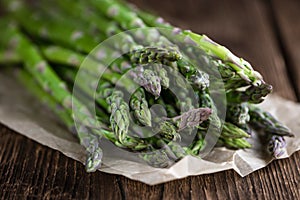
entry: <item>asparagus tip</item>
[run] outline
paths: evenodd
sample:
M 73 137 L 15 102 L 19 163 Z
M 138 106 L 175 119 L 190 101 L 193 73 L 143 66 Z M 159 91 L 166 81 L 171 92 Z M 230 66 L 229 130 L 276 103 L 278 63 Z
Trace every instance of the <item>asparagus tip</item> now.
M 101 167 L 103 154 L 101 149 L 99 148 L 97 149 L 93 152 L 88 154 L 86 162 L 86 171 L 89 172 L 94 172 L 100 168 Z

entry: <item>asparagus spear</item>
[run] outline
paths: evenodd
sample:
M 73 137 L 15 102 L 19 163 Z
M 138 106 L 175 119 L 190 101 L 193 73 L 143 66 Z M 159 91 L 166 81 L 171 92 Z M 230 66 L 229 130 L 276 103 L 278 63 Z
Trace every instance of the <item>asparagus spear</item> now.
M 232 71 L 236 73 L 233 73 L 240 77 L 235 76 L 239 82 L 244 82 L 248 83 L 252 85 L 251 89 L 247 90 L 238 100 L 242 103 L 243 98 L 247 97 L 247 95 L 252 96 L 247 99 L 253 103 L 259 103 L 263 100 L 262 98 L 272 91 L 272 87 L 264 82 L 261 76 L 258 72 L 254 71 L 250 64 L 244 60 L 237 57 L 224 47 L 218 44 L 211 40 L 205 35 L 199 35 L 190 31 L 182 30 L 167 23 L 163 19 L 159 17 L 154 16 L 148 13 L 140 11 L 136 8 L 130 10 L 125 4 L 121 4 L 116 1 L 112 0 L 107 0 L 102 4 L 107 4 L 105 8 L 107 9 L 118 10 L 111 17 L 115 19 L 119 17 L 124 17 L 125 14 L 129 12 L 132 14 L 125 19 L 129 22 L 139 17 L 150 26 L 167 28 L 172 29 L 173 34 L 178 36 L 179 38 L 183 37 L 185 42 L 190 45 L 198 47 L 202 50 L 208 55 L 206 59 L 217 58 L 220 64 L 224 63 L 221 65 L 217 65 L 219 70 L 222 76 L 224 72 L 223 66 L 227 66 Z M 196 48 L 191 47 L 194 52 L 199 52 Z M 138 23 L 141 27 L 146 26 L 142 23 Z M 230 101 L 235 94 L 230 95 Z M 237 87 L 237 84 L 230 84 L 231 86 L 234 85 Z M 134 14 L 138 12 L 138 16 Z M 94 3 L 98 0 L 93 0 Z M 102 7 L 103 11 L 105 9 Z M 127 26 L 126 28 L 131 28 Z
M 232 123 L 239 124 L 245 124 L 250 121 L 249 109 L 246 103 L 242 103 L 244 104 L 228 104 L 227 107 L 226 119 L 232 122 Z
M 245 131 L 250 135 L 251 135 L 251 130 L 249 126 L 248 127 L 248 123 L 250 119 L 249 110 L 247 104 L 248 103 L 237 104 L 229 103 L 228 105 L 227 103 L 226 121 L 233 123 L 235 125 Z
M 88 23 L 90 23 L 93 21 L 91 19 L 95 17 L 91 12 L 92 9 L 88 9 L 88 7 L 87 3 L 83 2 L 77 2 L 63 1 L 59 1 L 58 3 L 63 10 L 68 13 L 74 16 L 77 16 L 85 10 L 90 10 L 89 14 L 85 15 L 84 15 L 83 19 Z M 203 83 L 200 82 L 203 81 L 204 74 L 197 70 L 195 70 L 195 67 L 192 68 L 189 63 L 185 62 L 186 61 L 181 61 L 179 65 L 179 66 L 187 75 L 188 80 L 193 84 L 199 87 L 200 88 L 206 88 L 207 86 L 207 80 Z M 122 41 L 114 43 L 115 48 L 120 49 L 124 52 L 130 51 L 134 47 L 137 45 L 134 41 L 129 34 L 124 38 L 125 37 L 121 37 Z M 107 30 L 114 30 L 114 33 L 118 33 L 122 31 L 116 26 L 117 25 L 113 22 L 109 22 L 106 20 L 100 19 L 102 24 L 98 23 L 98 28 L 106 34 L 106 36 L 111 36 L 109 35 Z M 154 34 L 154 35 L 158 33 L 156 33 L 155 33 L 148 34 L 150 38 L 148 41 L 154 41 L 152 40 L 151 39 L 151 35 Z M 68 6 L 71 2 L 72 3 L 72 9 Z M 157 45 L 159 44 L 154 42 L 155 46 L 159 46 Z M 168 41 L 164 40 L 163 41 L 168 43 Z M 102 18 L 102 17 L 98 15 L 99 17 L 97 18 Z M 76 12 L 74 10 L 75 8 Z M 90 16 L 93 15 L 93 17 Z
M 110 36 L 114 35 L 118 33 L 119 33 L 119 28 L 117 23 L 115 22 L 109 22 L 106 20 L 99 13 L 95 13 L 93 7 L 89 7 L 87 2 L 85 1 L 74 1 L 68 0 L 62 1 L 56 0 L 51 2 L 51 4 L 50 5 L 48 1 L 42 1 L 41 6 L 40 4 L 41 9 L 42 9 L 46 11 L 51 7 L 52 9 L 56 11 L 56 17 L 59 18 L 62 16 L 58 13 L 66 13 L 68 16 L 72 16 L 72 20 L 73 18 L 86 22 L 84 23 L 88 25 L 88 27 L 94 27 L 99 30 L 99 27 L 105 27 L 105 35 Z M 55 7 L 53 7 L 53 2 L 55 5 Z
M 241 129 L 233 124 L 232 124 L 228 122 L 224 122 L 223 127 L 221 134 L 221 137 L 224 138 L 234 138 L 232 139 L 239 138 L 249 138 L 250 136 L 249 134 L 242 129 Z
M 40 88 L 39 87 L 34 81 L 30 75 L 26 71 L 22 71 L 19 73 L 19 77 L 23 84 L 36 96 L 40 99 L 56 113 L 64 123 L 69 129 L 70 130 L 74 132 L 75 128 L 74 122 L 69 114 L 65 108 L 56 103 L 56 101 L 48 94 Z M 138 140 L 129 136 L 126 136 L 126 142 L 120 143 L 116 138 L 112 132 L 103 130 L 103 136 L 112 142 L 116 145 L 122 148 L 126 148 L 137 151 L 140 151 L 141 149 L 148 148 L 149 145 L 144 142 L 140 140 Z M 91 164 L 93 156 L 89 156 L 91 157 L 87 162 L 87 166 L 91 166 L 88 168 L 94 168 L 92 162 Z M 90 136 L 90 140 L 95 140 L 95 136 L 91 135 Z M 96 141 L 93 141 L 94 145 Z M 94 152 L 90 150 L 89 152 Z
M 218 134 L 220 132 L 222 124 L 221 120 L 218 115 L 216 106 L 215 106 L 213 101 L 208 94 L 204 93 L 199 93 L 200 106 L 203 107 L 211 108 L 212 110 L 212 114 L 211 114 L 207 123 L 201 124 L 201 129 L 206 130 L 208 129 L 208 125 L 213 127 L 213 130 L 214 128 L 216 134 Z
M 285 150 L 286 143 L 284 138 L 282 137 L 285 136 L 294 137 L 294 136 L 290 129 L 281 123 L 273 116 L 269 113 L 264 111 L 261 109 L 253 105 L 249 104 L 248 103 L 250 118 L 250 124 L 256 129 L 263 129 L 266 137 L 268 138 L 268 144 L 267 149 L 270 154 L 276 158 L 277 158 L 284 154 Z
M 206 143 L 205 138 L 204 138 L 202 133 L 200 132 L 202 131 L 198 131 L 196 136 L 195 137 L 194 141 L 187 147 L 184 148 L 188 154 L 195 156 L 198 156 L 200 153 L 205 147 Z
M 121 91 L 115 91 L 107 98 L 107 102 L 109 105 L 111 113 L 110 118 L 110 123 L 112 128 L 116 134 L 120 142 L 122 142 L 127 134 L 129 126 L 129 107 L 127 103 L 123 100 L 123 95 Z
M 165 72 L 162 68 L 162 70 L 159 70 L 159 75 L 161 79 L 161 81 L 164 87 L 167 88 L 168 86 L 168 82 L 166 78 Z M 112 27 L 116 25 L 111 23 L 110 23 L 106 22 L 108 23 L 102 23 L 102 26 L 100 27 L 105 27 L 102 29 L 108 29 L 108 27 Z M 62 6 L 63 7 L 65 11 L 67 11 L 69 10 L 67 5 L 66 2 L 61 2 Z M 75 13 L 75 15 L 81 12 L 78 11 L 82 10 L 83 7 L 86 7 L 84 6 L 78 6 L 77 4 L 76 8 L 78 12 Z M 199 83 L 199 77 L 198 80 L 195 76 L 191 76 L 195 82 Z M 130 41 L 132 41 L 132 38 L 131 40 L 129 35 L 127 39 Z M 123 47 L 121 46 L 117 47 L 123 49 Z M 89 17 L 85 16 L 86 19 L 89 19 Z M 130 44 L 133 42 L 127 42 Z M 115 27 L 114 30 L 117 30 Z M 74 11 L 72 14 L 74 15 Z M 115 43 L 118 44 L 118 43 L 119 42 Z M 81 3 L 76 3 L 79 4 Z M 141 57 L 143 56 L 138 56 Z M 131 60 L 133 60 L 132 58 Z
M 30 14 L 29 9 L 28 11 L 24 5 L 20 7 L 13 12 L 13 16 L 22 24 L 27 31 L 34 35 L 38 37 L 42 36 L 43 38 L 52 40 L 53 42 L 67 46 L 86 53 L 90 53 L 92 49 L 96 47 L 100 41 L 95 40 L 86 33 L 87 32 L 77 30 L 72 24 L 65 24 L 61 25 L 50 19 L 43 20 L 42 16 L 37 12 L 34 16 Z M 141 45 L 133 45 L 128 55 L 132 63 L 141 64 L 147 63 L 153 61 L 158 62 L 162 62 L 178 60 L 181 57 L 180 54 L 172 49 L 167 49 L 148 47 L 141 48 Z M 118 55 L 120 54 L 112 49 L 107 47 L 104 52 L 100 51 L 93 54 L 96 58 L 101 59 L 105 63 L 110 63 L 115 59 L 111 56 Z M 106 39 L 104 36 L 102 40 Z
M 160 82 L 166 87 L 168 87 L 168 80 L 165 74 L 164 70 L 159 71 L 158 75 L 150 69 L 143 70 L 143 72 L 139 73 L 139 69 L 143 69 L 143 67 L 139 67 L 138 69 L 131 72 L 135 79 L 139 79 L 140 85 L 144 86 L 147 91 L 151 93 L 155 96 L 158 97 L 160 93 L 161 89 Z M 51 46 L 53 47 L 48 47 L 43 49 L 43 53 L 50 61 L 55 62 L 72 65 L 72 66 L 79 67 L 82 62 L 84 61 L 85 57 L 81 55 L 70 50 L 55 46 Z M 126 66 L 130 66 L 128 62 L 122 58 L 120 58 L 112 64 L 112 70 L 118 69 L 122 72 L 124 72 L 130 68 Z M 93 71 L 99 69 L 104 71 L 105 67 L 95 62 L 89 60 L 89 63 L 84 65 L 90 68 L 96 68 L 91 70 Z M 134 55 L 136 56 L 132 56 L 132 61 L 137 59 L 138 55 Z M 137 62 L 143 63 L 144 61 L 141 60 Z M 138 56 L 145 57 L 145 54 Z M 124 65 L 126 70 L 122 69 Z M 149 50 L 145 49 L 145 53 Z M 91 65 L 92 66 L 88 66 L 88 64 Z M 149 58 L 150 56 L 146 56 Z
M 229 131 L 226 132 L 224 131 L 229 129 L 224 129 L 223 134 L 225 134 L 225 136 L 227 132 L 228 133 L 230 133 Z M 232 134 L 232 137 L 236 137 L 236 134 Z M 228 136 L 228 134 L 227 134 L 227 138 Z M 234 133 L 236 132 L 235 130 Z M 240 132 L 241 132 L 241 131 L 240 130 Z
M 192 109 L 192 110 L 182 114 L 183 115 L 178 116 L 178 114 L 174 107 L 171 105 L 167 103 L 161 98 L 160 98 L 156 101 L 165 108 L 167 112 L 167 116 L 169 117 L 165 118 L 173 121 L 173 123 L 177 124 L 177 126 L 178 128 L 180 124 L 186 124 L 182 127 L 186 128 L 187 123 L 183 123 L 186 121 L 190 121 L 188 120 L 182 120 L 182 116 L 187 116 L 188 118 L 191 117 L 189 114 L 196 113 L 198 109 Z M 186 155 L 187 154 L 195 156 L 198 156 L 200 152 L 204 147 L 206 144 L 206 142 L 200 130 L 198 132 L 193 141 L 189 146 L 185 146 L 181 148 L 185 151 Z M 211 113 L 210 109 L 204 109 L 205 112 L 205 110 L 209 111 L 209 112 L 205 114 L 205 119 L 203 118 L 203 121 L 205 121 L 210 113 Z M 194 124 L 202 126 L 201 125 L 201 122 L 202 120 L 194 120 L 197 122 Z M 152 98 L 153 103 L 155 102 L 154 98 L 153 100 Z M 174 121 L 172 120 L 175 119 Z
M 213 57 L 216 57 L 222 61 L 227 64 L 241 76 L 245 80 L 252 83 L 254 85 L 259 85 L 264 83 L 261 76 L 258 72 L 254 71 L 249 63 L 242 59 L 237 57 L 224 47 L 216 43 L 204 35 L 199 35 L 190 31 L 185 30 L 181 30 L 180 28 L 175 27 L 164 21 L 164 19 L 139 10 L 135 8 L 135 10 L 141 18 L 143 20 L 148 24 L 152 26 L 159 27 L 168 28 L 172 29 L 174 34 L 181 35 L 186 37 L 185 41 L 190 43 L 191 41 L 195 43 L 196 46 L 203 50 L 209 55 Z
M 66 88 L 66 86 L 55 73 L 47 63 L 41 56 L 36 46 L 29 41 L 23 34 L 18 31 L 16 27 L 10 27 L 3 33 L 2 31 L 2 36 L 5 37 L 10 38 L 9 43 L 15 47 L 16 51 L 21 58 L 25 64 L 25 69 L 32 75 L 42 88 L 50 94 L 58 102 L 64 107 L 67 108 L 70 115 L 72 114 L 72 96 Z M 81 144 L 85 147 L 90 156 L 95 156 L 93 157 L 89 157 L 89 161 L 86 166 L 88 171 L 92 171 L 100 166 L 101 162 L 101 158 L 100 154 L 101 150 L 96 143 L 99 140 L 90 140 L 92 136 L 89 132 L 85 132 L 84 126 L 81 126 L 78 130 L 77 135 L 79 139 Z M 78 112 L 78 119 L 80 123 L 84 125 L 89 124 L 96 126 L 98 125 L 97 121 L 91 119 L 89 111 L 78 101 L 73 97 L 73 103 L 74 107 Z M 93 148 L 94 152 L 91 152 L 91 146 L 96 146 Z
M 84 56 L 80 54 L 74 52 L 60 47 L 56 47 L 52 47 L 44 48 L 43 51 L 44 54 L 50 61 L 65 64 L 70 64 L 76 67 L 80 66 L 84 59 Z M 137 92 L 132 95 L 132 100 L 131 107 L 133 110 L 137 119 L 140 122 L 145 125 L 151 126 L 151 118 L 150 111 L 148 108 L 147 102 L 145 98 L 144 92 L 141 88 Z M 114 84 L 120 79 L 120 76 L 117 76 L 117 74 L 103 74 L 104 78 Z M 155 88 L 158 88 L 158 86 L 153 89 L 152 85 L 158 84 L 156 83 L 152 83 L 144 79 L 144 85 L 148 87 L 150 92 L 153 91 L 157 95 L 160 91 L 157 93 Z M 100 64 L 96 61 L 90 60 L 88 64 L 91 69 L 99 67 Z M 105 96 L 96 94 L 96 99 L 98 103 L 103 106 L 105 103 L 98 101 L 103 101 L 104 98 L 108 98 Z M 138 76 L 139 74 L 133 72 L 132 74 Z M 97 93 L 101 92 L 104 89 L 100 90 L 98 89 Z M 151 77 L 147 79 L 152 80 Z M 119 64 L 123 64 L 120 61 Z M 89 80 L 88 78 L 85 80 Z M 116 77 L 118 78 L 111 78 Z
M 40 87 L 35 81 L 31 75 L 26 71 L 25 70 L 22 70 L 18 71 L 18 78 L 25 87 L 35 96 L 43 103 L 49 107 L 50 109 L 54 111 L 57 116 L 61 119 L 63 123 L 68 129 L 70 131 L 75 134 L 75 126 L 74 122 L 69 113 L 61 104 L 57 103 L 57 101 Z
M 266 112 L 259 108 L 253 105 L 249 104 L 248 105 L 250 117 L 250 124 L 254 126 L 254 127 L 258 129 L 262 129 L 266 132 L 269 132 L 275 135 L 282 136 L 287 136 L 292 137 L 294 136 L 289 128 L 284 125 L 280 122 L 273 116 L 270 113 Z
M 164 168 L 169 166 L 171 162 L 165 150 L 155 150 L 151 149 L 147 152 L 142 152 L 140 155 L 141 158 L 145 160 L 148 164 L 154 167 L 160 168 Z
M 268 144 L 267 149 L 270 154 L 276 158 L 278 158 L 284 154 L 285 152 L 286 142 L 284 138 L 284 137 L 276 135 L 268 134 L 271 136 L 268 142 Z
M 152 94 L 157 98 L 160 96 L 161 90 L 160 78 L 151 70 L 149 69 L 144 69 L 144 67 L 138 67 L 140 68 L 136 68 L 131 71 L 130 72 L 131 76 L 132 76 L 134 81 L 145 88 L 145 90 Z
M 175 117 L 179 115 L 178 114 L 175 108 L 170 104 L 166 104 L 164 100 L 161 98 L 160 97 L 157 101 L 157 103 L 161 105 L 166 109 L 167 115 L 169 118 Z
M 130 106 L 133 111 L 136 118 L 137 119 L 139 119 L 139 123 L 140 121 L 143 125 L 150 126 L 151 126 L 151 113 L 149 109 L 148 108 L 148 103 L 145 97 L 145 94 L 143 89 L 139 88 L 133 93 L 130 102 Z
M 167 118 L 167 120 L 170 120 L 177 125 L 178 129 L 178 131 L 180 131 L 188 127 L 191 128 L 197 126 L 203 122 L 207 120 L 212 113 L 211 109 L 207 108 L 196 108 L 198 109 L 193 109 L 187 112 L 186 112 L 179 116 L 174 117 L 170 119 Z
M 111 85 L 107 85 L 106 83 L 106 88 L 101 87 L 101 89 L 98 89 L 99 94 L 97 94 L 97 96 L 96 101 L 111 114 L 111 116 L 110 121 L 113 129 L 118 137 L 118 141 L 122 143 L 127 141 L 126 135 L 127 135 L 129 123 L 129 119 L 128 110 L 126 104 L 122 98 L 122 96 L 121 91 L 118 91 L 114 92 L 113 90 L 113 86 Z M 175 130 L 176 129 L 169 125 L 165 122 L 163 122 L 160 126 L 160 131 L 164 136 L 174 134 Z M 137 112 L 146 112 L 150 113 L 149 109 L 144 106 L 143 105 L 144 110 L 137 110 Z M 144 117 L 144 115 L 139 115 L 139 116 L 138 120 L 142 122 L 146 120 L 144 119 L 140 117 Z M 94 88 L 87 88 L 82 90 L 89 92 L 91 89 L 94 90 Z M 111 81 L 113 82 L 110 75 L 109 77 L 106 73 L 106 78 Z M 110 101 L 107 102 L 103 101 L 104 98 L 106 98 Z M 83 80 L 90 80 L 88 76 Z M 84 88 L 85 83 L 80 87 Z M 121 104 L 115 104 L 115 102 L 119 102 Z M 144 105 L 145 105 L 146 100 L 144 98 Z M 93 94 L 89 93 L 87 94 L 91 95 Z M 105 96 L 102 96 L 104 92 Z M 90 85 L 93 87 L 94 84 Z M 151 125 L 151 121 L 150 120 L 150 125 Z M 149 118 L 149 116 L 145 116 L 147 117 Z M 145 118 L 148 120 L 150 119 Z M 118 110 L 121 109 L 120 111 Z
M 124 128 L 124 123 L 125 124 L 127 123 L 122 120 L 128 121 L 128 115 L 124 116 L 124 118 L 121 117 L 122 121 L 119 122 L 121 127 L 123 128 L 121 132 L 120 130 L 116 124 L 117 123 L 113 123 L 115 115 L 111 115 L 112 124 L 113 124 L 117 126 L 113 126 L 113 128 L 116 132 L 116 134 L 120 136 L 119 140 L 120 142 L 125 139 L 124 138 L 126 134 L 128 131 L 128 127 Z M 102 99 L 106 97 L 101 97 L 101 95 L 97 95 L 97 102 L 103 107 L 110 112 L 111 112 L 111 108 L 109 107 L 107 103 L 102 101 Z M 166 123 L 162 123 L 160 128 L 162 129 L 161 132 L 165 135 L 171 132 L 171 133 L 175 131 L 174 130 L 168 131 L 172 127 L 170 126 L 166 126 Z M 54 56 L 52 55 L 58 54 L 54 51 L 58 48 L 57 47 L 55 48 L 51 48 L 51 49 L 50 53 L 47 49 L 43 52 L 49 57 L 47 58 Z M 114 83 L 115 80 L 112 80 L 112 77 L 117 75 L 109 74 L 111 75 L 105 74 L 105 78 L 110 81 Z M 69 50 L 69 56 L 73 56 L 79 59 L 83 57 L 73 52 L 72 54 Z M 149 114 L 150 113 L 149 109 L 144 106 L 143 108 L 146 110 L 136 110 L 136 112 L 145 112 Z M 68 58 L 68 57 L 60 57 L 59 62 L 67 62 Z M 142 122 L 149 119 L 143 119 L 144 115 L 139 115 L 139 116 L 138 120 Z M 68 55 L 67 53 L 62 51 L 62 49 L 59 50 L 64 54 L 60 54 L 66 56 Z M 88 77 L 84 80 L 90 80 Z M 89 89 L 84 89 L 85 91 L 89 91 Z M 90 64 L 95 65 L 92 61 Z M 146 102 L 146 99 L 142 101 Z M 149 116 L 145 116 L 147 117 L 149 118 Z M 73 61 L 72 64 L 74 64 Z M 116 79 L 117 80 L 120 78 Z
M 220 138 L 219 142 L 220 141 L 225 146 L 228 148 L 237 149 L 241 149 L 250 148 L 251 146 L 251 144 L 244 139 L 242 138 Z

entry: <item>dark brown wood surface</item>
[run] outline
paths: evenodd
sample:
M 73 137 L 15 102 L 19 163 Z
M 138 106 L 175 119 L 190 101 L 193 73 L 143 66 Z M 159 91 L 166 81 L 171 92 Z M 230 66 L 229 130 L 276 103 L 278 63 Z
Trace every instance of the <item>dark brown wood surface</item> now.
M 274 161 L 268 166 L 243 178 L 232 170 L 206 175 L 190 177 L 154 186 L 149 186 L 120 176 L 97 172 L 90 174 L 86 173 L 82 164 L 66 157 L 57 151 L 50 149 L 28 139 L 0 125 L 0 197 L 7 199 L 39 198 L 52 199 L 300 199 L 300 151 L 287 159 Z M 213 39 L 228 47 L 235 53 L 251 62 L 256 69 L 261 72 L 265 79 L 274 86 L 274 91 L 282 96 L 291 100 L 299 100 L 300 86 L 299 76 L 300 72 L 300 0 L 222 0 L 218 1 L 206 0 L 130 0 L 144 9 L 152 10 L 178 26 L 209 35 Z

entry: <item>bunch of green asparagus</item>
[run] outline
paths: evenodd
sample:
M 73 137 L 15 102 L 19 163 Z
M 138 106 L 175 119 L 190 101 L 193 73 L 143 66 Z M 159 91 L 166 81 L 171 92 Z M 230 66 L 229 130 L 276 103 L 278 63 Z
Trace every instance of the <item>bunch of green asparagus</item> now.
M 271 115 L 253 105 L 263 101 L 265 96 L 272 92 L 272 87 L 264 81 L 261 75 L 246 61 L 237 57 L 224 47 L 212 41 L 208 37 L 174 27 L 161 18 L 137 9 L 127 3 L 116 0 L 55 0 L 51 1 L 43 0 L 30 5 L 21 0 L 6 0 L 1 3 L 1 7 L 5 8 L 5 16 L 0 21 L 0 65 L 17 66 L 18 77 L 24 86 L 56 113 L 61 122 L 79 139 L 80 144 L 84 146 L 87 152 L 86 169 L 90 172 L 97 170 L 101 165 L 103 154 L 101 147 L 101 139 L 106 139 L 119 148 L 136 153 L 142 160 L 155 167 L 167 167 L 187 155 L 198 156 L 210 145 L 215 145 L 208 137 L 211 133 L 217 140 L 217 145 L 233 149 L 243 149 L 252 147 L 247 139 L 251 137 L 252 129 L 263 131 L 262 137 L 268 141 L 267 150 L 272 156 L 279 157 L 284 153 L 285 145 L 284 136 L 293 136 L 290 130 Z M 97 45 L 118 33 L 122 33 L 122 37 L 99 51 L 92 51 Z M 222 113 L 213 95 L 217 92 L 224 92 L 224 97 L 220 100 L 226 107 L 226 116 L 222 117 Z M 159 110 L 151 109 L 155 105 L 163 106 L 164 114 Z M 80 90 L 79 95 L 72 94 L 73 89 Z M 185 82 L 189 85 L 188 89 L 181 89 Z M 214 90 L 219 84 L 223 90 Z M 103 71 L 101 79 L 97 76 Z M 187 139 L 191 142 L 181 142 Z M 146 27 L 160 27 L 155 29 Z

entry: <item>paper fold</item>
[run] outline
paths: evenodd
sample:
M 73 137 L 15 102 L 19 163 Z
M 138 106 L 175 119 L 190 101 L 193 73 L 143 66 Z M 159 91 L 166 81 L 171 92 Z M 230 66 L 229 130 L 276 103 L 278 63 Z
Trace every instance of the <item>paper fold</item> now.
M 153 185 L 193 175 L 207 174 L 226 170 L 233 169 L 243 177 L 254 171 L 264 167 L 273 160 L 271 157 L 261 151 L 262 146 L 255 142 L 255 137 L 252 142 L 254 145 L 252 149 L 234 151 L 223 148 L 215 148 L 208 156 L 201 160 L 191 156 L 187 156 L 168 169 L 162 169 L 154 168 L 142 163 L 136 162 L 139 159 L 137 155 L 117 149 L 110 143 L 103 140 L 102 145 L 104 152 L 103 165 L 100 170 L 104 172 L 123 175 L 129 178 Z M 0 122 L 15 131 L 27 137 L 53 149 L 57 150 L 69 157 L 84 163 L 85 159 L 85 151 L 78 143 L 76 138 L 61 125 L 53 114 L 26 91 L 21 85 L 16 82 L 14 78 L 0 74 Z M 300 150 L 300 123 L 298 120 L 300 116 L 300 105 L 271 94 L 261 106 L 265 110 L 270 112 L 292 129 L 295 136 L 294 138 L 286 138 L 287 142 L 287 152 L 282 158 L 288 157 L 293 153 Z M 114 149 L 111 151 L 105 151 L 105 149 Z

